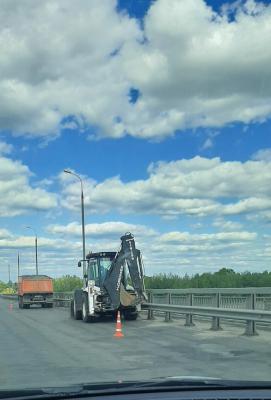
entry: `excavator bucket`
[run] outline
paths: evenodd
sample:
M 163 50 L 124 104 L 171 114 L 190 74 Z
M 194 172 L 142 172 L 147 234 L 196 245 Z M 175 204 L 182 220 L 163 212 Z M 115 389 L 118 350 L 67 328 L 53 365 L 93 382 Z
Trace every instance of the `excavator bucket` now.
M 112 263 L 105 280 L 104 285 L 110 297 L 112 305 L 116 310 L 120 304 L 125 305 L 135 304 L 138 299 L 145 300 L 146 298 L 144 286 L 143 273 L 140 251 L 136 249 L 133 235 L 131 233 L 127 233 L 121 237 L 121 248 Z M 128 267 L 131 281 L 135 294 L 134 295 L 126 291 L 122 284 L 123 274 L 126 263 Z
M 132 294 L 126 291 L 123 285 L 124 284 L 121 284 L 120 291 L 120 302 L 123 306 L 127 307 L 128 306 L 132 306 L 136 304 L 136 295 L 134 294 Z

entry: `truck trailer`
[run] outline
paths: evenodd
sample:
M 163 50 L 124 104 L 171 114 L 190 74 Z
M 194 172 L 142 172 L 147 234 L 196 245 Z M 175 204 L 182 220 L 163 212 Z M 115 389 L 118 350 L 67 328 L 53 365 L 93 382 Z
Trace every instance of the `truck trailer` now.
M 45 275 L 23 275 L 18 277 L 18 298 L 19 308 L 29 308 L 33 304 L 38 304 L 45 308 L 45 307 L 52 308 L 53 306 L 53 279 Z

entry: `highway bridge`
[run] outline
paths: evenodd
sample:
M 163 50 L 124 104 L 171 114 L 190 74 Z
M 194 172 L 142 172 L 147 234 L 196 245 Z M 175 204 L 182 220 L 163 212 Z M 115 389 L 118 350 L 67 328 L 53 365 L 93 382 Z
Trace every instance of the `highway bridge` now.
M 184 319 L 176 319 L 166 324 L 163 317 L 157 317 L 153 320 L 147 320 L 147 313 L 142 313 L 138 321 L 128 321 L 123 324 L 124 339 L 113 338 L 115 324 L 111 319 L 88 324 L 70 319 L 68 308 L 43 309 L 35 306 L 26 311 L 19 309 L 16 301 L 0 298 L 0 388 L 59 386 L 82 382 L 122 380 L 136 380 L 167 376 L 200 376 L 221 377 L 231 379 L 263 379 L 270 380 L 271 352 L 271 330 L 262 329 L 259 336 L 248 337 L 243 335 L 243 328 L 239 326 L 223 325 L 223 331 L 210 331 L 210 322 L 198 321 L 196 326 L 184 327 Z

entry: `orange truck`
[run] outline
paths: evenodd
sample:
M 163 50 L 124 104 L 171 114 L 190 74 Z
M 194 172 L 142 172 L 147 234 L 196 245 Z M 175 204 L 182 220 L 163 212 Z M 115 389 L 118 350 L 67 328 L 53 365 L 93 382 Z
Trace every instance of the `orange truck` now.
M 53 308 L 53 279 L 45 275 L 23 275 L 19 276 L 18 283 L 18 296 L 19 308 L 29 308 L 33 304 L 39 304 L 43 307 Z

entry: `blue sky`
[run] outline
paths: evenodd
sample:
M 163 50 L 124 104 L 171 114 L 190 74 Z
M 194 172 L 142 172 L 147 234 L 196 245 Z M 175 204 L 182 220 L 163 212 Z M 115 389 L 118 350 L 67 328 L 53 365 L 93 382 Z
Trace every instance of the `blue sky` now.
M 7 265 L 11 263 L 14 277 L 17 251 L 22 255 L 22 267 L 25 272 L 34 271 L 33 238 L 25 226 L 30 225 L 38 232 L 40 265 L 43 272 L 53 276 L 77 273 L 76 261 L 81 255 L 79 182 L 61 172 L 68 167 L 83 178 L 86 204 L 87 249 L 117 250 L 120 236 L 128 229 L 133 232 L 144 256 L 147 273 L 172 272 L 182 274 L 216 270 L 225 265 L 240 271 L 269 269 L 271 253 L 270 237 L 271 208 L 270 73 L 268 66 L 271 56 L 266 50 L 271 35 L 266 27 L 271 20 L 271 8 L 267 2 L 245 1 L 233 2 L 193 0 L 175 1 L 122 0 L 103 3 L 93 0 L 90 8 L 83 1 L 76 10 L 71 2 L 67 3 L 64 17 L 62 8 L 50 8 L 50 1 L 46 0 L 43 6 L 33 6 L 33 26 L 27 26 L 28 11 L 12 10 L 12 0 L 3 13 L 16 51 L 12 51 L 4 29 L 0 30 L 0 36 L 3 40 L 0 106 L 0 178 L 2 189 L 0 195 L 0 279 L 6 280 Z M 131 89 L 141 93 L 131 101 Z M 40 42 L 49 44 L 41 48 Z

